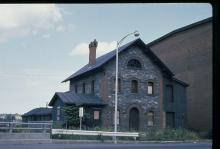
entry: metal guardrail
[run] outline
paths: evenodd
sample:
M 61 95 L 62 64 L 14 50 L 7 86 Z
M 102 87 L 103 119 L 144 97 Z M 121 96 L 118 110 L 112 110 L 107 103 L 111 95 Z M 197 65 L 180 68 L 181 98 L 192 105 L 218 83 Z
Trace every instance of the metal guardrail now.
M 15 132 L 17 133 L 22 132 L 20 133 L 25 132 L 42 132 L 40 133 L 45 132 L 50 132 L 52 128 L 52 123 L 34 123 L 18 122 L 0 122 L 0 132 L 10 133 Z
M 139 133 L 135 132 L 115 132 L 99 131 L 91 131 L 75 130 L 59 129 L 52 129 L 51 133 L 54 134 L 65 134 L 80 135 L 85 135 L 100 136 L 113 136 L 128 137 L 134 137 L 135 141 L 137 136 L 138 137 L 139 137 Z

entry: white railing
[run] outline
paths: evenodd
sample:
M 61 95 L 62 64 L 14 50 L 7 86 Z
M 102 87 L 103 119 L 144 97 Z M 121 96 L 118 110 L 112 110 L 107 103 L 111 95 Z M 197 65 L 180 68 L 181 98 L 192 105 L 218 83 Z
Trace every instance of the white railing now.
M 115 132 L 99 131 L 91 131 L 75 130 L 59 129 L 52 129 L 51 133 L 54 134 L 62 134 L 77 135 L 85 135 L 100 136 L 111 136 L 126 137 L 132 137 L 136 140 L 137 137 L 139 137 L 139 133 L 135 132 Z
M 19 122 L 0 122 L 0 132 L 12 133 L 13 132 L 50 132 L 52 128 L 52 123 L 38 123 L 40 122 L 35 123 Z

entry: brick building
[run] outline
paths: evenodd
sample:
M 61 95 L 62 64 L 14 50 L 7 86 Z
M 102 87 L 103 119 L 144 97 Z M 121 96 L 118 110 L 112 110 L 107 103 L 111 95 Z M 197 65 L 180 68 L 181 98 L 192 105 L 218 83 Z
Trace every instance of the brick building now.
M 212 27 L 212 18 L 208 18 L 189 25 L 171 32 L 152 42 L 146 45 L 175 73 L 175 77 L 189 84 L 187 91 L 187 123 L 189 128 L 193 129 L 198 131 L 207 132 L 212 130 L 212 71 L 212 38 L 213 34 Z
M 124 45 L 119 48 L 119 73 L 118 88 L 119 92 L 118 97 L 118 116 L 117 121 L 119 130 L 123 131 L 134 130 L 146 131 L 149 128 L 158 128 L 173 127 L 171 128 L 185 127 L 186 119 L 186 92 L 187 84 L 175 78 L 173 73 L 170 70 L 146 45 L 141 39 L 137 39 Z M 97 126 L 105 128 L 112 128 L 114 125 L 114 112 L 115 84 L 115 57 L 116 51 L 114 50 L 100 57 L 96 58 L 96 49 L 99 43 L 95 40 L 89 44 L 89 63 L 62 82 L 70 81 L 70 90 L 66 92 L 56 92 L 48 105 L 53 107 L 52 112 L 52 118 L 54 122 L 64 124 L 65 122 L 65 118 L 62 112 L 62 107 L 70 105 L 83 106 L 92 116 L 92 127 Z

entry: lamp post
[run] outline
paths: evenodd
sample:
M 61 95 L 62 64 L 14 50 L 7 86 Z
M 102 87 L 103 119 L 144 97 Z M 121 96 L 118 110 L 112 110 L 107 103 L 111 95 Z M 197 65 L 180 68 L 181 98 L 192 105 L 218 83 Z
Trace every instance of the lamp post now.
M 120 45 L 125 38 L 131 35 L 135 35 L 133 36 L 137 37 L 139 36 L 139 32 L 137 31 L 133 31 L 135 32 L 130 33 L 125 36 L 120 40 L 117 42 L 116 55 L 116 71 L 115 86 L 115 105 L 114 120 L 114 132 L 116 133 L 117 131 L 117 113 L 118 109 L 117 111 L 118 101 L 118 52 Z M 116 135 L 114 137 L 114 143 L 117 143 Z

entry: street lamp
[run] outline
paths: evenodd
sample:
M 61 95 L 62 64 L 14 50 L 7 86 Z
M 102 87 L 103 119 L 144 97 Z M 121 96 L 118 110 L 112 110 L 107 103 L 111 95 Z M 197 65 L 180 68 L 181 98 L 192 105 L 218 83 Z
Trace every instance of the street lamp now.
M 118 98 L 118 52 L 120 45 L 125 38 L 131 35 L 135 35 L 133 36 L 138 37 L 140 35 L 138 31 L 133 31 L 135 32 L 130 33 L 125 36 L 120 40 L 117 42 L 116 55 L 116 71 L 115 86 L 115 106 L 114 121 L 114 131 L 115 133 L 114 142 L 117 143 L 116 137 L 117 129 L 117 114 Z

